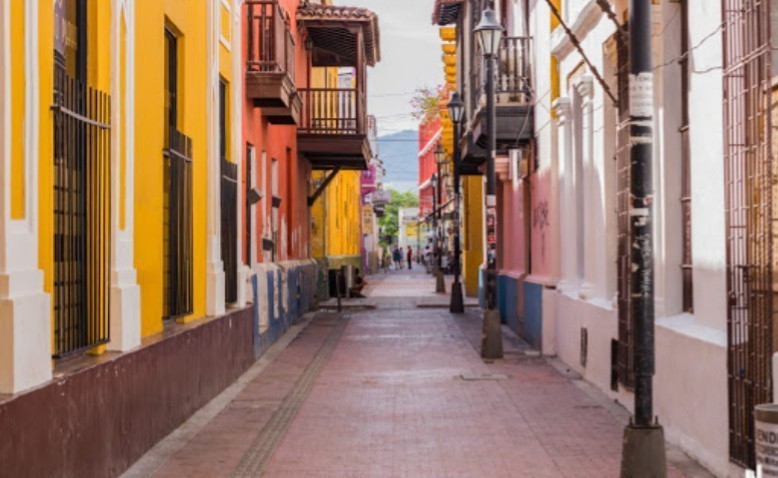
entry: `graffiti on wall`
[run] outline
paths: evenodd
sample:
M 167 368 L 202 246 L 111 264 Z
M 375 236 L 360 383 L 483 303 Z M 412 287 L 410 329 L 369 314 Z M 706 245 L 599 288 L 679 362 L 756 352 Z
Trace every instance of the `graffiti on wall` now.
M 540 237 L 541 249 L 541 256 L 543 260 L 545 260 L 546 254 L 546 239 L 545 234 L 550 225 L 549 214 L 548 201 L 544 199 L 537 203 L 532 212 L 532 227 Z

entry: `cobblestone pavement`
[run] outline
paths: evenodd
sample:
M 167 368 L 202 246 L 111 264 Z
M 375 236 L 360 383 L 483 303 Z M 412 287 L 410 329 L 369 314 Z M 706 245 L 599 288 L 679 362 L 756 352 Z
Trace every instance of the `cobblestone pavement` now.
M 478 308 L 454 317 L 444 308 L 417 308 L 433 296 L 434 280 L 420 272 L 394 271 L 368 278 L 367 296 L 378 309 L 318 313 L 289 333 L 294 337 L 288 345 L 279 344 L 237 383 L 139 461 L 125 476 L 194 477 L 266 476 L 277 477 L 618 477 L 624 411 L 564 375 L 506 333 L 506 359 L 488 365 L 481 360 L 476 348 L 481 328 Z M 676 450 L 670 449 L 671 477 L 703 477 L 710 476 Z

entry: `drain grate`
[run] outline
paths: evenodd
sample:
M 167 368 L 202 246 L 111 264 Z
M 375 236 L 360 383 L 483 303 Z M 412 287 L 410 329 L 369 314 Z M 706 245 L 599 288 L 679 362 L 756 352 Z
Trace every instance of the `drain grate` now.
M 491 381 L 506 380 L 510 378 L 508 375 L 496 373 L 475 373 L 471 374 L 462 374 L 458 377 L 465 381 Z

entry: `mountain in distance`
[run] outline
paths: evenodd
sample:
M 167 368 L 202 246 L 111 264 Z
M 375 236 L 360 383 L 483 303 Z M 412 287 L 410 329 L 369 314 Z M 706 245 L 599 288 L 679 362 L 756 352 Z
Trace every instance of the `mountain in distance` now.
M 384 185 L 387 189 L 391 188 L 400 191 L 409 191 L 418 192 L 418 132 L 414 130 L 406 130 L 378 137 L 378 156 L 383 162 L 386 173 L 384 179 Z

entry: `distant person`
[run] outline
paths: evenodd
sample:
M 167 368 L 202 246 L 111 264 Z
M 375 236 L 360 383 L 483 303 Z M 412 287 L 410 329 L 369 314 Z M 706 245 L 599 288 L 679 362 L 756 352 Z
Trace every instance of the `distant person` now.
M 411 246 L 409 245 L 407 248 L 407 257 L 408 269 L 411 270 L 412 270 L 413 253 L 412 250 Z

